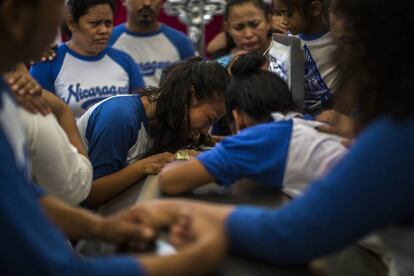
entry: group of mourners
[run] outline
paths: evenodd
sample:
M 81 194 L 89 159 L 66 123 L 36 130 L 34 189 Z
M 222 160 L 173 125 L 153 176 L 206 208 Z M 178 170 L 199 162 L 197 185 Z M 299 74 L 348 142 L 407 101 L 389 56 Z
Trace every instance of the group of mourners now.
M 153 275 L 183 275 L 204 274 L 215 270 L 228 252 L 276 264 L 302 264 L 336 251 L 375 232 L 382 254 L 386 255 L 390 275 L 412 275 L 414 271 L 414 183 L 413 170 L 414 109 L 409 81 L 412 74 L 411 41 L 407 35 L 414 22 L 409 9 L 383 1 L 333 0 L 274 0 L 271 6 L 259 0 L 229 0 L 226 5 L 222 32 L 208 47 L 213 58 L 198 57 L 187 36 L 158 21 L 162 0 L 124 0 L 128 21 L 114 28 L 115 3 L 111 0 L 29 0 L 0 0 L 0 66 L 3 77 L 0 81 L 0 176 L 3 192 L 0 198 L 1 233 L 5 242 L 0 252 L 2 268 L 6 274 Z M 172 198 L 145 202 L 105 218 L 97 214 L 93 210 L 147 176 L 158 174 L 159 189 L 166 194 L 177 195 L 191 191 L 212 182 L 227 188 L 239 180 L 247 178 L 289 196 L 291 200 L 278 209 L 265 209 L 254 206 L 221 205 Z M 268 69 L 267 53 L 275 32 L 299 38 L 304 54 L 304 105 L 299 107 L 284 79 Z M 76 254 L 71 244 L 81 239 L 97 239 L 133 248 L 139 252 L 151 245 L 161 228 L 168 228 L 170 240 L 177 252 L 167 256 L 140 255 L 85 258 Z M 63 23 L 70 39 L 50 49 L 57 30 Z M 392 43 L 379 44 L 387 33 L 393 36 Z M 182 150 L 186 151 L 185 160 L 175 161 Z M 223 125 L 230 133 L 222 133 Z

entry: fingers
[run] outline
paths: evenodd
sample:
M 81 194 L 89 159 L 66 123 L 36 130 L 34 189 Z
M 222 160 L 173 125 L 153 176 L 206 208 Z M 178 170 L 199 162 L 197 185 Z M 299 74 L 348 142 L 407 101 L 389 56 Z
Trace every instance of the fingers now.
M 50 114 L 51 113 L 51 109 L 48 105 L 46 101 L 40 96 L 34 96 L 32 97 L 28 97 L 28 99 L 26 100 L 30 101 L 37 111 L 44 115 Z
M 38 113 L 36 109 L 31 102 L 26 100 L 24 97 L 20 96 L 16 96 L 16 100 L 19 105 L 31 113 L 35 114 Z
M 171 227 L 170 232 L 170 241 L 175 247 L 179 248 L 186 245 L 194 240 L 194 236 L 193 236 L 191 228 L 192 228 L 192 221 L 191 214 L 189 209 L 182 209 L 180 212 L 179 217 L 176 224 Z
M 44 52 L 42 57 L 41 60 L 43 62 L 48 61 L 52 61 L 56 56 L 55 49 L 51 48 L 50 48 Z
M 129 223 L 130 224 L 123 225 L 121 231 L 115 231 L 113 235 L 113 239 L 109 240 L 120 245 L 120 249 L 131 249 L 142 252 L 152 250 L 154 247 L 156 236 L 155 232 L 149 227 L 143 224 L 139 224 Z
M 37 82 L 30 77 L 19 73 L 14 73 L 8 77 L 8 83 L 12 91 L 16 94 L 16 98 L 19 104 L 30 112 L 35 113 L 40 113 L 44 115 L 49 114 L 51 111 L 46 101 L 42 97 L 42 90 L 41 86 L 37 84 Z
M 174 160 L 174 156 L 173 154 L 168 152 L 166 152 L 158 154 L 148 157 L 148 159 L 154 162 L 160 162 L 158 163 L 166 162 L 170 162 Z

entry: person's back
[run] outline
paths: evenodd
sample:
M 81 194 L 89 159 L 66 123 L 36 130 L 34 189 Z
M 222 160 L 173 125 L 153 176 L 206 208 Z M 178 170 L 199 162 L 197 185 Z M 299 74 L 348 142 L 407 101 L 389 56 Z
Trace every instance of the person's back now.
M 70 204 L 79 204 L 86 198 L 90 190 L 92 182 L 92 167 L 88 158 L 80 153 L 70 142 L 66 134 L 52 114 L 44 116 L 40 114 L 32 114 L 20 107 L 18 110 L 27 140 L 28 149 L 31 163 L 32 176 L 37 183 L 49 193 L 57 197 Z
M 291 196 L 297 196 L 303 193 L 309 183 L 325 174 L 347 152 L 339 137 L 318 132 L 315 128 L 322 123 L 302 119 L 300 114 L 293 112 L 296 108 L 286 83 L 275 74 L 261 69 L 266 59 L 260 54 L 252 53 L 239 56 L 232 64 L 230 70 L 233 77 L 227 89 L 226 102 L 227 113 L 231 115 L 238 133 L 225 139 L 211 150 L 203 152 L 192 162 L 195 167 L 201 164 L 207 172 L 205 180 L 215 181 L 222 185 L 229 186 L 239 179 L 246 178 L 280 189 Z M 208 182 L 197 179 L 188 183 L 180 179 L 180 172 L 191 171 L 191 162 L 186 165 L 182 163 L 181 170 L 177 164 L 161 173 L 159 182 L 162 191 L 169 193 L 180 193 Z

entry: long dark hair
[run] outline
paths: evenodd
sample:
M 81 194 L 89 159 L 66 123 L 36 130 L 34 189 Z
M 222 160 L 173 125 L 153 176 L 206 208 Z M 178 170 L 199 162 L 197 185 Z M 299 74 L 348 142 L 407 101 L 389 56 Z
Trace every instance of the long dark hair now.
M 285 113 L 296 110 L 296 108 L 287 84 L 277 74 L 261 69 L 266 62 L 266 58 L 259 54 L 255 53 L 249 53 L 240 56 L 233 62 L 230 68 L 231 75 L 233 76 L 227 89 L 226 100 L 226 106 L 227 114 L 231 114 L 232 110 L 236 109 L 245 113 L 252 119 L 257 122 L 262 122 L 271 121 L 271 112 L 278 112 Z
M 406 8 L 411 2 L 407 0 L 400 1 L 398 5 L 389 5 L 390 2 L 374 0 L 336 0 L 334 9 L 340 13 L 345 25 L 346 40 L 341 41 L 336 55 L 341 57 L 341 69 L 345 79 L 352 79 L 353 83 L 352 90 L 343 90 L 338 92 L 345 94 L 340 96 L 351 98 L 357 114 L 361 129 L 378 117 L 384 114 L 389 114 L 398 119 L 406 118 L 414 115 L 414 105 L 412 87 L 412 80 L 414 73 L 412 58 L 413 43 L 408 34 L 412 30 L 414 21 L 411 10 Z M 392 34 L 385 45 L 377 43 L 384 40 L 384 34 Z M 397 20 L 389 20 L 393 17 Z
M 197 143 L 203 143 L 206 137 L 202 136 L 196 141 L 192 138 L 190 123 L 189 112 L 190 108 L 194 105 L 194 99 L 199 103 L 218 98 L 225 100 L 225 91 L 228 80 L 228 75 L 226 69 L 217 62 L 213 61 L 202 61 L 200 57 L 195 57 L 173 64 L 163 76 L 160 88 L 156 89 L 145 89 L 140 92 L 141 96 L 147 93 L 156 94 L 155 99 L 157 103 L 156 106 L 155 119 L 150 123 L 149 134 L 153 139 L 153 144 L 147 155 L 151 155 L 162 152 L 174 152 L 183 147 L 187 147 Z

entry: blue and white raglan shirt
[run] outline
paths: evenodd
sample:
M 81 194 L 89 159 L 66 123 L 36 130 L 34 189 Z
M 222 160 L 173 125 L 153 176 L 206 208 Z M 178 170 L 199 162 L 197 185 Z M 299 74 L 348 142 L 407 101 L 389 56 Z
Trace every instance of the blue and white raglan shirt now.
M 144 271 L 133 257 L 117 257 L 89 259 L 80 258 L 72 251 L 63 235 L 46 217 L 44 212 L 38 204 L 38 196 L 30 186 L 25 170 L 24 137 L 22 128 L 14 101 L 8 91 L 4 81 L 0 78 L 0 155 L 2 159 L 0 166 L 1 189 L 0 198 L 0 235 L 2 239 L 2 245 L 0 250 L 1 268 L 3 273 L 7 275 L 61 275 L 65 274 L 88 275 L 144 275 Z
M 405 276 L 414 275 L 414 173 L 414 143 L 414 117 L 399 121 L 385 116 L 378 119 L 368 127 L 339 163 L 331 169 L 327 175 L 313 183 L 305 194 L 276 210 L 266 210 L 248 206 L 238 207 L 231 213 L 226 222 L 232 250 L 240 254 L 274 263 L 283 264 L 305 263 L 315 258 L 332 253 L 374 231 L 378 231 L 386 248 L 394 257 L 396 275 Z
M 333 53 L 337 47 L 334 42 L 330 32 L 325 32 L 312 35 L 308 35 L 300 34 L 297 36 L 301 39 L 305 60 L 304 68 L 305 66 L 305 110 L 308 112 L 317 112 L 324 108 L 329 108 L 332 95 L 336 91 L 338 79 L 338 66 L 331 58 Z
M 242 178 L 247 178 L 280 189 L 292 197 L 300 195 L 308 186 L 310 182 L 318 178 L 328 171 L 346 152 L 345 148 L 340 142 L 340 137 L 319 132 L 314 128 L 322 124 L 294 117 L 294 114 L 286 116 L 279 113 L 272 114 L 275 122 L 261 124 L 244 129 L 236 135 L 227 138 L 211 150 L 201 153 L 197 158 L 218 183 L 227 186 Z
M 30 71 L 31 75 L 36 79 L 43 88 L 55 94 L 69 105 L 74 114 L 77 119 L 90 107 L 94 104 L 108 97 L 120 94 L 127 94 L 136 89 L 144 86 L 143 80 L 140 71 L 130 56 L 123 52 L 109 47 L 105 48 L 98 56 L 84 56 L 77 53 L 70 49 L 66 44 L 61 44 L 56 51 L 57 56 L 54 60 L 35 64 Z
M 139 95 L 122 95 L 109 98 L 99 103 L 86 112 L 78 121 L 77 124 L 84 143 L 88 151 L 90 160 L 93 166 L 94 179 L 96 179 L 116 172 L 124 168 L 128 165 L 138 160 L 143 158 L 150 147 L 152 142 L 148 135 L 148 120 L 146 116 L 144 107 L 140 99 Z
M 158 87 L 162 70 L 173 63 L 182 60 L 186 59 L 195 55 L 194 47 L 186 35 L 166 25 L 162 24 L 159 30 L 147 33 L 136 33 L 127 30 L 125 24 L 121 24 L 114 28 L 110 44 L 115 48 L 124 51 L 130 55 L 139 66 L 144 78 L 145 86 L 151 86 Z

